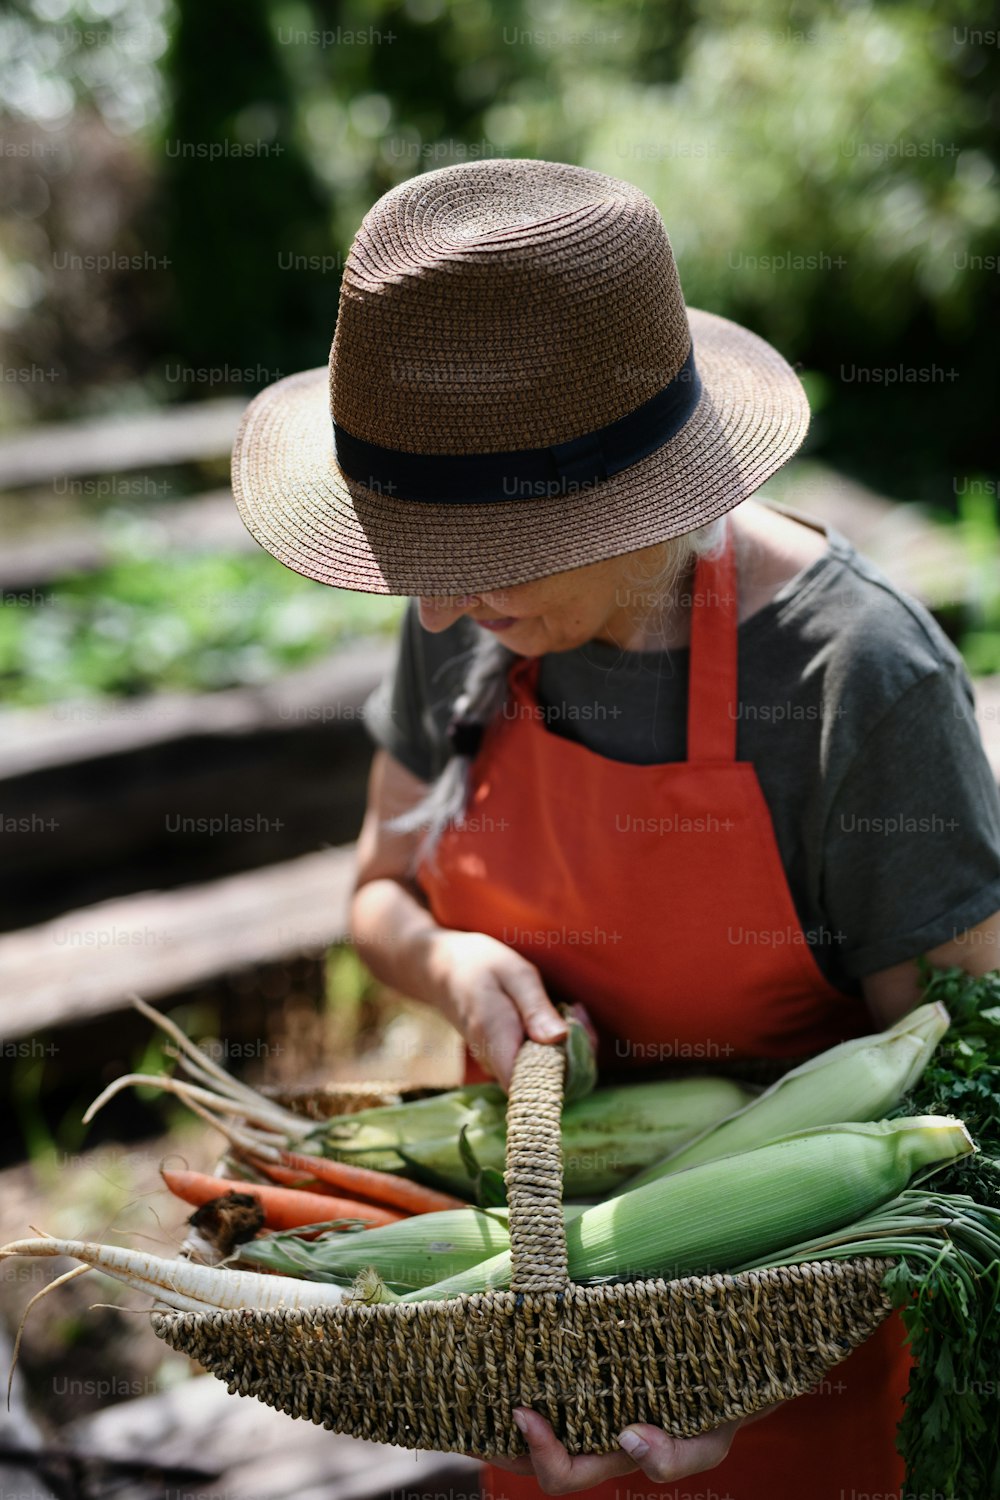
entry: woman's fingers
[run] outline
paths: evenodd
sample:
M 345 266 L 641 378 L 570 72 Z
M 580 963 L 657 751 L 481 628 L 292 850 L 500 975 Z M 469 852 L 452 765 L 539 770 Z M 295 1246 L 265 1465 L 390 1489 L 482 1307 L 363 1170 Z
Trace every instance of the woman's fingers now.
M 588 1454 L 571 1457 L 555 1435 L 548 1421 L 529 1408 L 516 1408 L 515 1419 L 529 1447 L 529 1458 L 489 1460 L 496 1466 L 515 1473 L 533 1473 L 542 1491 L 555 1496 L 592 1488 L 604 1481 L 640 1470 L 652 1482 L 669 1483 L 712 1469 L 726 1457 L 740 1422 L 728 1422 L 713 1431 L 691 1439 L 675 1439 L 661 1429 L 643 1424 L 633 1424 L 620 1434 L 621 1451 L 604 1455 Z
M 548 1494 L 559 1495 L 590 1488 L 608 1479 L 634 1472 L 637 1466 L 624 1452 L 601 1455 L 591 1454 L 571 1457 L 555 1435 L 548 1421 L 529 1408 L 516 1408 L 515 1419 L 529 1446 L 531 1469 L 540 1487 Z M 506 1468 L 509 1461 L 490 1460 Z
M 740 1422 L 732 1421 L 694 1438 L 682 1439 L 672 1437 L 660 1428 L 643 1424 L 634 1424 L 619 1434 L 619 1443 L 648 1478 L 662 1483 L 682 1479 L 716 1467 L 727 1456 Z
M 433 940 L 429 969 L 442 995 L 441 1007 L 460 1029 L 475 1060 L 507 1089 L 517 1053 L 525 1036 L 539 1043 L 556 1043 L 566 1040 L 568 1025 L 548 995 L 537 967 L 516 951 L 488 935 L 441 928 Z
M 511 1459 L 492 1457 L 484 1458 L 480 1455 L 466 1453 L 467 1457 L 477 1458 L 493 1467 L 499 1468 L 511 1473 L 523 1475 L 535 1475 L 535 1470 L 532 1460 L 528 1455 L 515 1459 Z
M 471 1053 L 478 1063 L 490 1073 L 504 1089 L 508 1089 L 513 1067 L 524 1038 L 524 1030 L 520 1014 L 503 991 L 488 998 L 487 1006 L 481 1022 L 474 1027 L 466 1042 Z
M 511 966 L 502 976 L 503 984 L 518 1010 L 526 1033 L 532 1040 L 542 1043 L 552 1043 L 564 1040 L 567 1034 L 567 1024 L 547 995 L 540 974 L 529 964 Z

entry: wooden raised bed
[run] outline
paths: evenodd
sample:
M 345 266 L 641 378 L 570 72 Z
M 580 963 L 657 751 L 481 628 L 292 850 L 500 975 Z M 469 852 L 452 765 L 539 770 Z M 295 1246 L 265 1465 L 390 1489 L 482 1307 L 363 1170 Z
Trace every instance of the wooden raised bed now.
M 181 405 L 118 418 L 40 425 L 0 440 L 0 489 L 13 489 L 37 485 L 57 477 L 120 473 L 131 470 L 219 458 L 228 452 L 247 402 L 239 398 L 220 399 Z
M 0 717 L 0 807 L 10 820 L 4 832 L 5 859 L 0 870 L 0 927 L 32 925 L 61 911 L 152 886 L 175 886 L 262 866 L 353 839 L 359 829 L 372 750 L 360 713 L 364 699 L 389 668 L 394 648 L 389 640 L 361 641 L 271 684 L 204 695 L 165 695 L 129 702 L 106 701 L 8 713 Z

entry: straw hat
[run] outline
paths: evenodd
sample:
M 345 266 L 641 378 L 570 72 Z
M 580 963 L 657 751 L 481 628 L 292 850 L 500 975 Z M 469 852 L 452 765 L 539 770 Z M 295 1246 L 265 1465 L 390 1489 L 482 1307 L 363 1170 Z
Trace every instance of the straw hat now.
M 243 520 L 257 541 L 287 567 L 330 585 L 372 593 L 439 596 L 497 590 L 642 548 L 704 525 L 746 499 L 797 450 L 808 426 L 808 402 L 794 371 L 768 343 L 729 320 L 685 306 L 670 242 L 655 204 L 634 185 L 588 169 L 532 159 L 490 159 L 433 170 L 403 182 L 380 198 L 364 218 L 347 256 L 329 365 L 287 377 L 261 391 L 245 413 L 233 453 L 233 489 Z

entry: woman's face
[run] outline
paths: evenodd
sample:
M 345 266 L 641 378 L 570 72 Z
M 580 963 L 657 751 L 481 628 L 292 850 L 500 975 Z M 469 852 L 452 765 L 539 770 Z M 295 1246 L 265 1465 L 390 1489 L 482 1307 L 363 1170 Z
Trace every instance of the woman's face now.
M 639 580 L 644 574 L 654 579 L 663 564 L 669 544 L 658 543 L 650 547 L 519 585 L 473 595 L 419 596 L 419 614 L 422 627 L 433 633 L 444 630 L 464 614 L 485 629 L 493 629 L 507 648 L 526 657 L 573 649 L 592 639 L 605 640 L 624 649 L 639 649 L 643 632 L 635 620 L 650 611 L 653 624 L 660 624 L 672 614 L 672 599 Z

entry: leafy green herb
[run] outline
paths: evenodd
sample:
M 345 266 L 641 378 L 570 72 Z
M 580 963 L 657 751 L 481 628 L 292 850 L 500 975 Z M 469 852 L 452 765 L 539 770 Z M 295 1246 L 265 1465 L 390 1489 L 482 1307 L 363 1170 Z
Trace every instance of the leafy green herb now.
M 1000 1208 L 1000 969 L 983 976 L 972 976 L 959 969 L 933 970 L 921 959 L 924 1002 L 943 1002 L 951 1017 L 951 1024 L 917 1085 L 896 1106 L 891 1115 L 936 1114 L 962 1118 L 979 1149 L 978 1154 L 961 1160 L 935 1176 L 935 1188 L 943 1193 L 966 1194 L 977 1201 Z
M 954 1235 L 930 1265 L 905 1255 L 883 1281 L 908 1331 L 911 1350 L 915 1361 L 896 1443 L 906 1462 L 906 1483 L 901 1500 L 917 1500 L 920 1495 L 941 1495 L 963 1500 L 994 1500 L 1000 1491 L 1000 1264 L 994 1224 L 991 1247 L 981 1251 L 978 1236 L 967 1261 L 961 1235 Z M 982 1235 L 982 1246 L 990 1247 L 990 1232 Z M 967 1211 L 970 1218 L 977 1212 L 972 1206 Z M 952 1196 L 952 1205 L 964 1201 Z
M 955 1206 L 962 1228 L 949 1224 L 949 1238 L 932 1260 L 905 1253 L 882 1283 L 901 1312 L 915 1362 L 896 1442 L 908 1465 L 903 1500 L 930 1494 L 973 1500 L 994 1500 L 1000 1493 L 1000 1248 L 996 1233 L 996 1211 L 1000 1206 L 1000 971 L 973 977 L 960 969 L 934 970 L 921 958 L 922 1001 L 944 1003 L 952 1021 L 916 1087 L 902 1099 L 892 1114 L 949 1114 L 963 1119 L 980 1151 L 933 1174 L 933 1188 L 940 1210 Z
M 886 1256 L 895 1262 L 881 1282 L 909 1333 L 909 1342 L 915 1361 L 896 1442 L 907 1466 L 901 1500 L 996 1500 L 1000 1486 L 1000 1210 L 977 1204 L 968 1196 L 938 1194 L 933 1188 L 942 1174 L 935 1169 L 928 1185 L 909 1189 L 862 1218 L 811 1241 L 783 1248 L 777 1256 L 731 1268 L 740 1271 L 834 1259 Z

